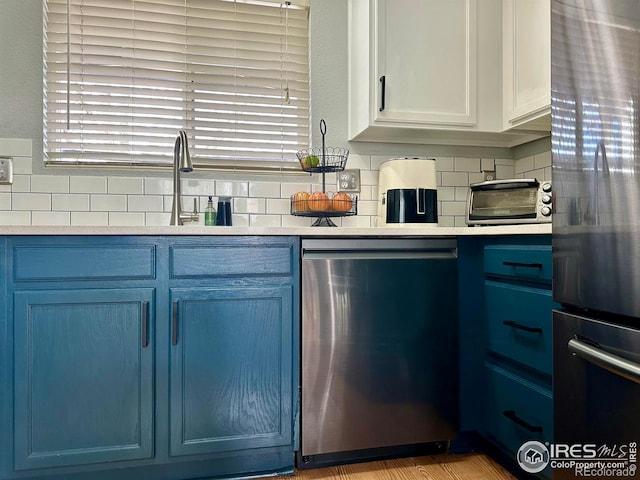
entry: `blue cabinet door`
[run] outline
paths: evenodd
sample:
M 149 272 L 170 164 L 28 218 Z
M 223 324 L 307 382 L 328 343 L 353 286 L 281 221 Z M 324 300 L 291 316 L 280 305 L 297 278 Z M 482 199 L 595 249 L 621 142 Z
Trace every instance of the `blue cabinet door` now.
M 15 377 L 14 384 L 14 466 L 16 470 L 151 458 L 153 454 L 153 335 L 154 289 L 149 288 L 113 289 L 31 290 L 14 292 Z
M 293 289 L 291 285 L 221 288 L 173 288 L 170 295 L 172 309 L 170 371 L 170 452 L 172 456 L 214 453 L 263 447 L 284 446 L 292 444 L 292 398 L 293 354 L 292 321 Z

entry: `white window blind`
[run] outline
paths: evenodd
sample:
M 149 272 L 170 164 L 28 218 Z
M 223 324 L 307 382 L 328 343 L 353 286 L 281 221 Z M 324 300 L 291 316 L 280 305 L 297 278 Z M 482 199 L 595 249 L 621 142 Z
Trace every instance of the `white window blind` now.
M 44 5 L 44 140 L 45 160 L 48 164 L 81 165 L 161 166 L 172 164 L 174 140 L 179 130 L 187 130 L 193 164 L 203 167 L 278 171 L 300 168 L 294 153 L 308 146 L 309 135 L 308 42 L 308 8 L 298 2 L 278 2 L 269 0 L 45 0 Z

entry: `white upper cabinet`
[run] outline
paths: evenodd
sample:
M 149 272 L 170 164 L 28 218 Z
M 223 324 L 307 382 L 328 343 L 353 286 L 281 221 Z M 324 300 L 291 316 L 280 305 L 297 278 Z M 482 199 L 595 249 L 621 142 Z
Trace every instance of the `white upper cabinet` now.
M 350 140 L 364 141 L 491 146 L 511 146 L 541 137 L 521 132 L 503 132 L 501 75 L 502 30 L 501 19 L 502 0 L 348 0 L 349 21 L 348 124 Z
M 378 0 L 374 5 L 375 36 L 374 43 L 374 71 L 377 78 L 378 108 L 373 109 L 374 121 L 457 126 L 474 126 L 477 122 L 477 23 L 476 0 Z
M 551 68 L 550 51 L 550 0 L 503 0 L 503 116 L 505 129 L 520 128 L 550 130 L 550 101 L 551 83 L 550 72 Z

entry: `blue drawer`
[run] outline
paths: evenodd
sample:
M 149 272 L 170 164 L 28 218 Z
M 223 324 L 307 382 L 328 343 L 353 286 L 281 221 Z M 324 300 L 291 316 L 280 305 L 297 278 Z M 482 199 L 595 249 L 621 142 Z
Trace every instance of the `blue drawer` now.
M 519 362 L 546 374 L 552 376 L 552 308 L 553 304 L 551 291 L 547 290 L 491 281 L 485 281 L 485 290 L 489 343 L 490 350 Z
M 222 276 L 263 275 L 292 275 L 294 270 L 293 249 L 290 244 L 248 245 L 216 244 L 212 245 L 202 244 L 191 244 L 187 245 L 170 245 L 170 272 L 171 278 L 189 278 Z
M 485 433 L 510 453 L 515 454 L 523 443 L 534 440 L 542 442 L 547 441 L 551 442 L 553 438 L 553 405 L 551 392 L 525 380 L 495 364 L 486 363 L 487 409 L 486 422 L 484 426 Z
M 71 242 L 65 239 L 54 239 L 55 243 L 47 244 L 32 242 L 13 246 L 13 269 L 15 282 L 53 280 L 68 281 L 110 279 L 155 279 L 156 250 L 154 245 L 132 245 L 108 240 L 104 242 L 87 237 Z
M 550 245 L 490 245 L 485 247 L 484 252 L 484 270 L 486 274 L 510 277 L 522 280 L 551 282 L 552 276 L 552 254 Z

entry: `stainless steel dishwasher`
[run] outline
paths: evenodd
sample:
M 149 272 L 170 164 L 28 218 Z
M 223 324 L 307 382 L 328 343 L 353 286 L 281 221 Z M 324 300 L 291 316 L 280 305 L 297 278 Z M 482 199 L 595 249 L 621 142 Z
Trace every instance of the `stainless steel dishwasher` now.
M 301 449 L 297 459 L 300 468 L 366 458 L 387 452 L 388 447 L 433 443 L 442 451 L 456 435 L 458 415 L 457 246 L 455 239 L 344 239 L 302 239 L 302 373 Z

